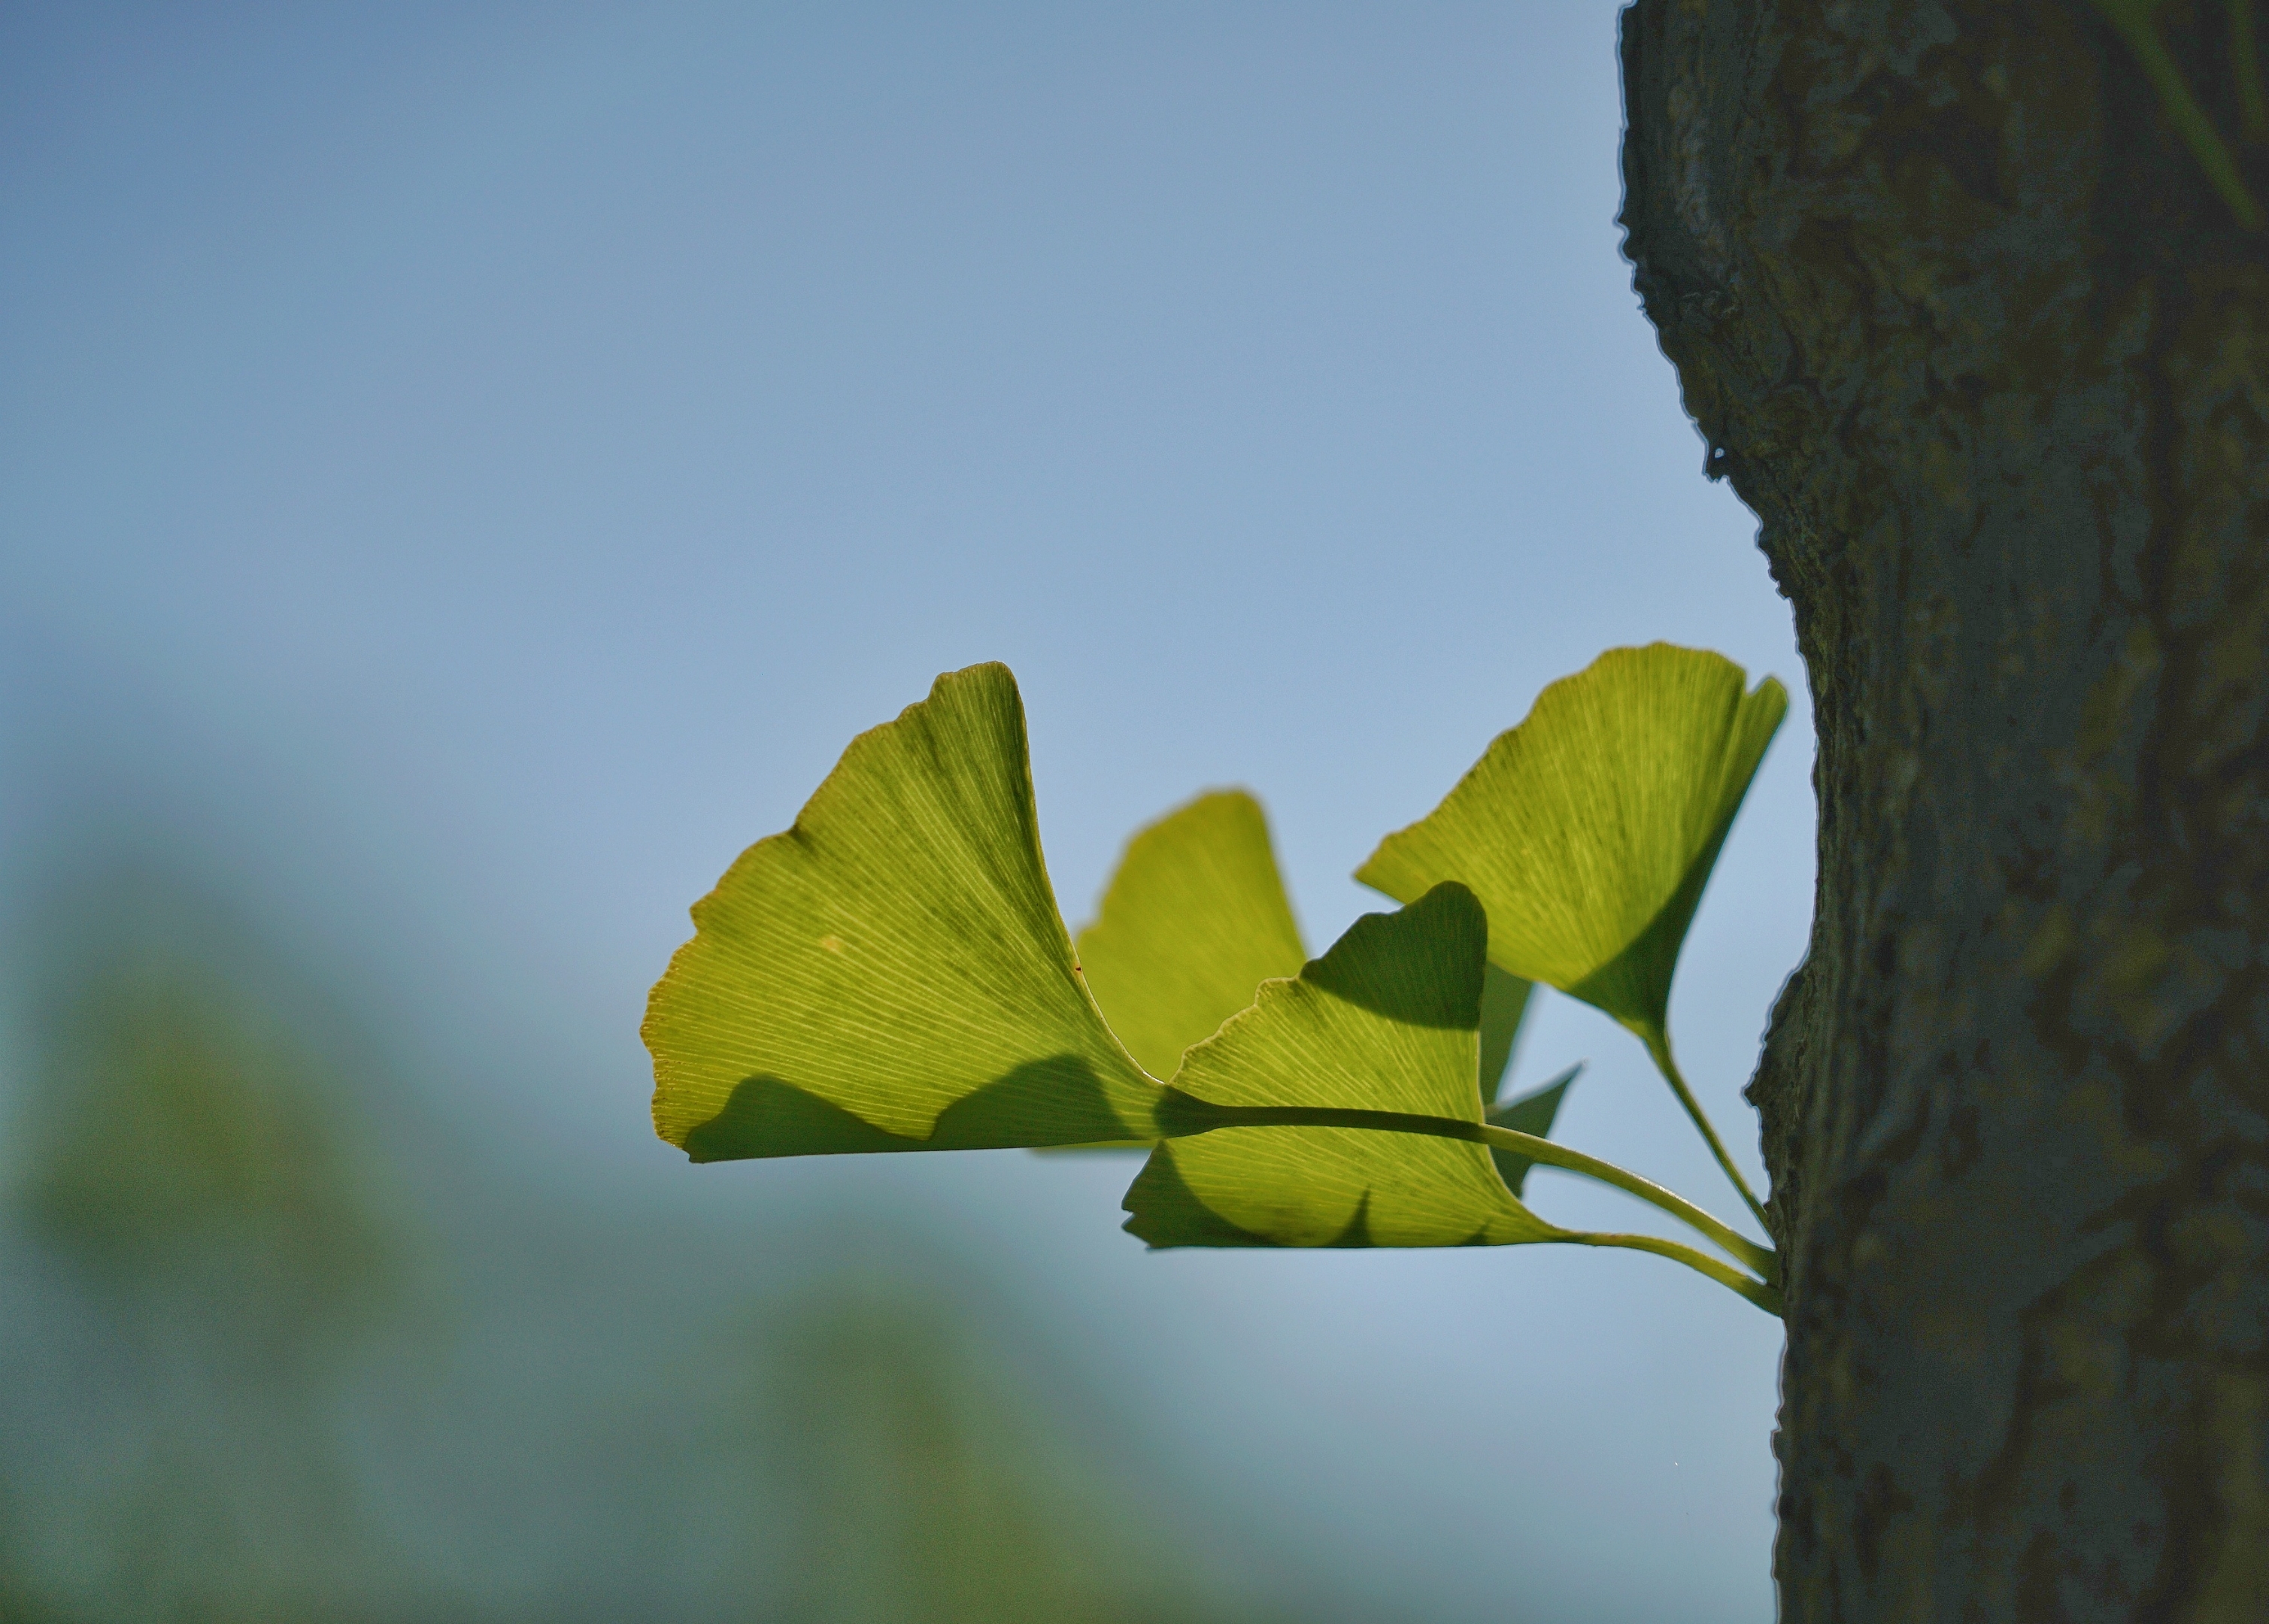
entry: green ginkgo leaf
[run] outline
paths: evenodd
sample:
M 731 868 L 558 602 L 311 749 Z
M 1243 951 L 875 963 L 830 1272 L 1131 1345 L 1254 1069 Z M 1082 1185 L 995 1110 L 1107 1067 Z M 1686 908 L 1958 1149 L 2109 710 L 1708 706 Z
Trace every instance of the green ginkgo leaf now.
M 1256 800 L 1240 790 L 1203 794 L 1135 833 L 1103 897 L 1097 919 L 1075 939 L 1079 960 L 1090 987 L 1118 1038 L 1150 1074 L 1171 1078 L 1186 1048 L 1211 1036 L 1228 1017 L 1250 1006 L 1262 980 L 1296 976 L 1307 957 L 1273 854 L 1265 816 Z
M 1229 1126 L 1188 1133 L 1222 1109 L 1317 1107 L 1482 1123 L 1477 1074 L 1481 1000 L 1488 926 L 1480 905 L 1464 887 L 1450 883 L 1393 915 L 1366 915 L 1296 979 L 1265 982 L 1254 1004 L 1186 1053 L 1160 1121 L 1182 1136 L 1159 1143 L 1127 1194 L 1128 1229 L 1152 1245 L 1408 1246 L 1507 1244 L 1563 1236 L 1513 1199 L 1483 1144 L 1417 1133 L 1331 1126 Z
M 1660 644 L 1608 652 L 1585 671 L 1546 688 L 1526 721 L 1500 736 L 1431 815 L 1383 841 L 1356 877 L 1404 902 L 1449 879 L 1468 885 L 1487 909 L 1490 960 L 1510 974 L 1543 982 L 1600 1008 L 1656 1046 L 1664 1044 L 1668 996 L 1678 953 L 1718 850 L 1788 703 L 1785 689 L 1770 677 L 1746 694 L 1742 669 L 1716 654 Z
M 1044 867 L 1034 812 L 1022 702 L 1008 668 L 989 663 L 940 676 L 927 699 L 854 740 L 788 830 L 750 847 L 692 913 L 697 930 L 652 993 L 643 1033 L 656 1064 L 656 1131 L 698 1161 L 854 1151 L 1029 1146 L 1156 1136 L 1153 1111 L 1164 1093 L 1113 1037 L 1083 984 Z

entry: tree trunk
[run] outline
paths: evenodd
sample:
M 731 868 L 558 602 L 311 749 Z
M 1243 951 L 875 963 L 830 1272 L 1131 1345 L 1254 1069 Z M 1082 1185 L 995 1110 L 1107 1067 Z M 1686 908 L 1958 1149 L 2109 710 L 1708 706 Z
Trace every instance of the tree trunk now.
M 1641 0 L 1623 16 L 1628 254 L 1708 448 L 1707 472 L 1733 480 L 1793 612 L 1818 720 L 1819 882 L 1810 956 L 1776 1008 L 1755 1082 L 1788 1282 L 1776 1574 L 1785 1620 L 2269 1620 L 2269 236 L 2243 225 L 2123 39 L 2082 0 Z M 2269 196 L 2259 120 L 2231 46 L 2237 8 L 2172 0 L 2161 31 L 2255 198 Z

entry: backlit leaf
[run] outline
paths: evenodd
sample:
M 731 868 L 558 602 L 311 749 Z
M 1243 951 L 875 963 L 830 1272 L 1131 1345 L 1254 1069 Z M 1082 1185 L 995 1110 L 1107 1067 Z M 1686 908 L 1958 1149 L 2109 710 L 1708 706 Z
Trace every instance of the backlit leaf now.
M 1175 1091 L 1214 1107 L 1336 1107 L 1481 1122 L 1476 1066 L 1487 923 L 1471 892 L 1455 884 L 1439 887 L 1399 913 L 1365 916 L 1296 979 L 1265 982 L 1255 1003 L 1184 1056 Z M 1160 1142 L 1127 1194 L 1128 1229 L 1153 1245 L 1422 1246 L 1541 1241 L 1562 1235 L 1513 1199 L 1481 1143 L 1352 1127 L 1227 1126 Z
M 1785 690 L 1770 677 L 1746 695 L 1741 668 L 1716 654 L 1658 644 L 1607 653 L 1584 672 L 1548 687 L 1524 723 L 1501 735 L 1428 818 L 1386 838 L 1356 877 L 1406 902 L 1447 879 L 1468 885 L 1488 911 L 1489 959 L 1509 973 L 1550 985 L 1600 1008 L 1652 1042 L 1661 1041 L 1675 958 L 1720 845 L 1787 705 Z
M 1131 839 L 1103 898 L 1097 919 L 1076 938 L 1078 957 L 1093 995 L 1127 1050 L 1154 1076 L 1171 1077 L 1186 1048 L 1212 1035 L 1225 1019 L 1252 1004 L 1260 981 L 1296 976 L 1307 957 L 1273 856 L 1265 816 L 1254 798 L 1240 790 L 1205 794 L 1142 830 Z
M 854 740 L 788 830 L 750 847 L 692 913 L 697 928 L 652 993 L 643 1034 L 656 1062 L 656 1130 L 698 1161 L 834 1152 L 1043 1145 L 1154 1135 L 1153 1110 L 1162 1092 L 1112 1036 L 1082 980 L 1044 867 L 1034 814 L 1022 704 L 1008 668 L 989 663 L 939 677 L 928 698 Z

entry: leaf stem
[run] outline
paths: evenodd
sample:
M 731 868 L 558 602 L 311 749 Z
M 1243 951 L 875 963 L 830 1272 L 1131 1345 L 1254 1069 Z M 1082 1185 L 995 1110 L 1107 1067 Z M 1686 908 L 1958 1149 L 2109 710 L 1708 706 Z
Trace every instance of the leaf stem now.
M 1723 1285 L 1778 1318 L 1782 1315 L 1782 1295 L 1775 1285 L 1758 1280 L 1688 1245 L 1650 1236 L 1591 1232 L 1570 1232 L 1559 1237 L 1570 1244 L 1630 1249 L 1652 1253 L 1679 1261 Z
M 1223 1127 L 1272 1126 L 1337 1127 L 1412 1133 L 1460 1140 L 1501 1148 L 1606 1183 L 1634 1195 L 1684 1222 L 1772 1285 L 1779 1280 L 1778 1255 L 1770 1248 L 1759 1245 L 1690 1201 L 1636 1174 L 1545 1138 L 1465 1119 L 1360 1109 L 1311 1106 L 1232 1107 L 1215 1104 L 1171 1088 L 1158 1113 L 1158 1127 L 1164 1137 L 1186 1137 Z
M 1754 1215 L 1770 1235 L 1772 1231 L 1765 1210 L 1735 1163 L 1683 1078 L 1671 1052 L 1667 1036 L 1659 1032 L 1640 1033 L 1653 1059 L 1717 1161 Z
M 1659 1208 L 1704 1236 L 1725 1252 L 1772 1284 L 1778 1281 L 1778 1255 L 1772 1249 L 1757 1244 L 1701 1207 L 1654 1182 L 1600 1159 L 1543 1138 L 1499 1127 L 1484 1126 L 1482 1142 L 1608 1184 Z

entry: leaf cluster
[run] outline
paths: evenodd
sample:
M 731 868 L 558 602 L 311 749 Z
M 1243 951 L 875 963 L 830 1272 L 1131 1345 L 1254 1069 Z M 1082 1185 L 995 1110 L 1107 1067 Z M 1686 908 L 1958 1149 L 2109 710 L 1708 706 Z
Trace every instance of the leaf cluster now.
M 1127 1229 L 1154 1246 L 1430 1246 L 1564 1243 L 1635 1248 L 1676 1258 L 1777 1312 L 1778 1270 L 1771 1252 L 1669 1191 L 1548 1138 L 1574 1070 L 1520 1100 L 1497 1098 L 1534 984 L 1542 983 L 1598 1007 L 1640 1038 L 1752 1209 L 1757 1205 L 1676 1070 L 1667 1019 L 1674 963 L 1718 853 L 1787 703 L 1774 680 L 1748 690 L 1741 670 L 1718 655 L 1659 645 L 1614 651 L 1542 693 L 1527 720 L 1500 736 L 1427 818 L 1384 839 L 1356 875 L 1403 906 L 1362 918 L 1320 956 L 1310 960 L 1280 877 L 1260 806 L 1241 790 L 1205 794 L 1137 833 L 1076 942 L 1064 925 L 1042 860 L 1019 693 L 1006 667 L 986 664 L 940 676 L 928 698 L 855 740 L 789 830 L 750 846 L 692 912 L 697 929 L 654 991 L 643 1033 L 654 1059 L 656 1130 L 697 1161 L 854 1152 L 1126 1146 L 1149 1152 L 1127 1195 Z M 1679 1218 L 1712 1247 L 1557 1227 L 1523 1199 L 1526 1170 L 1539 1161 L 1618 1186 Z

